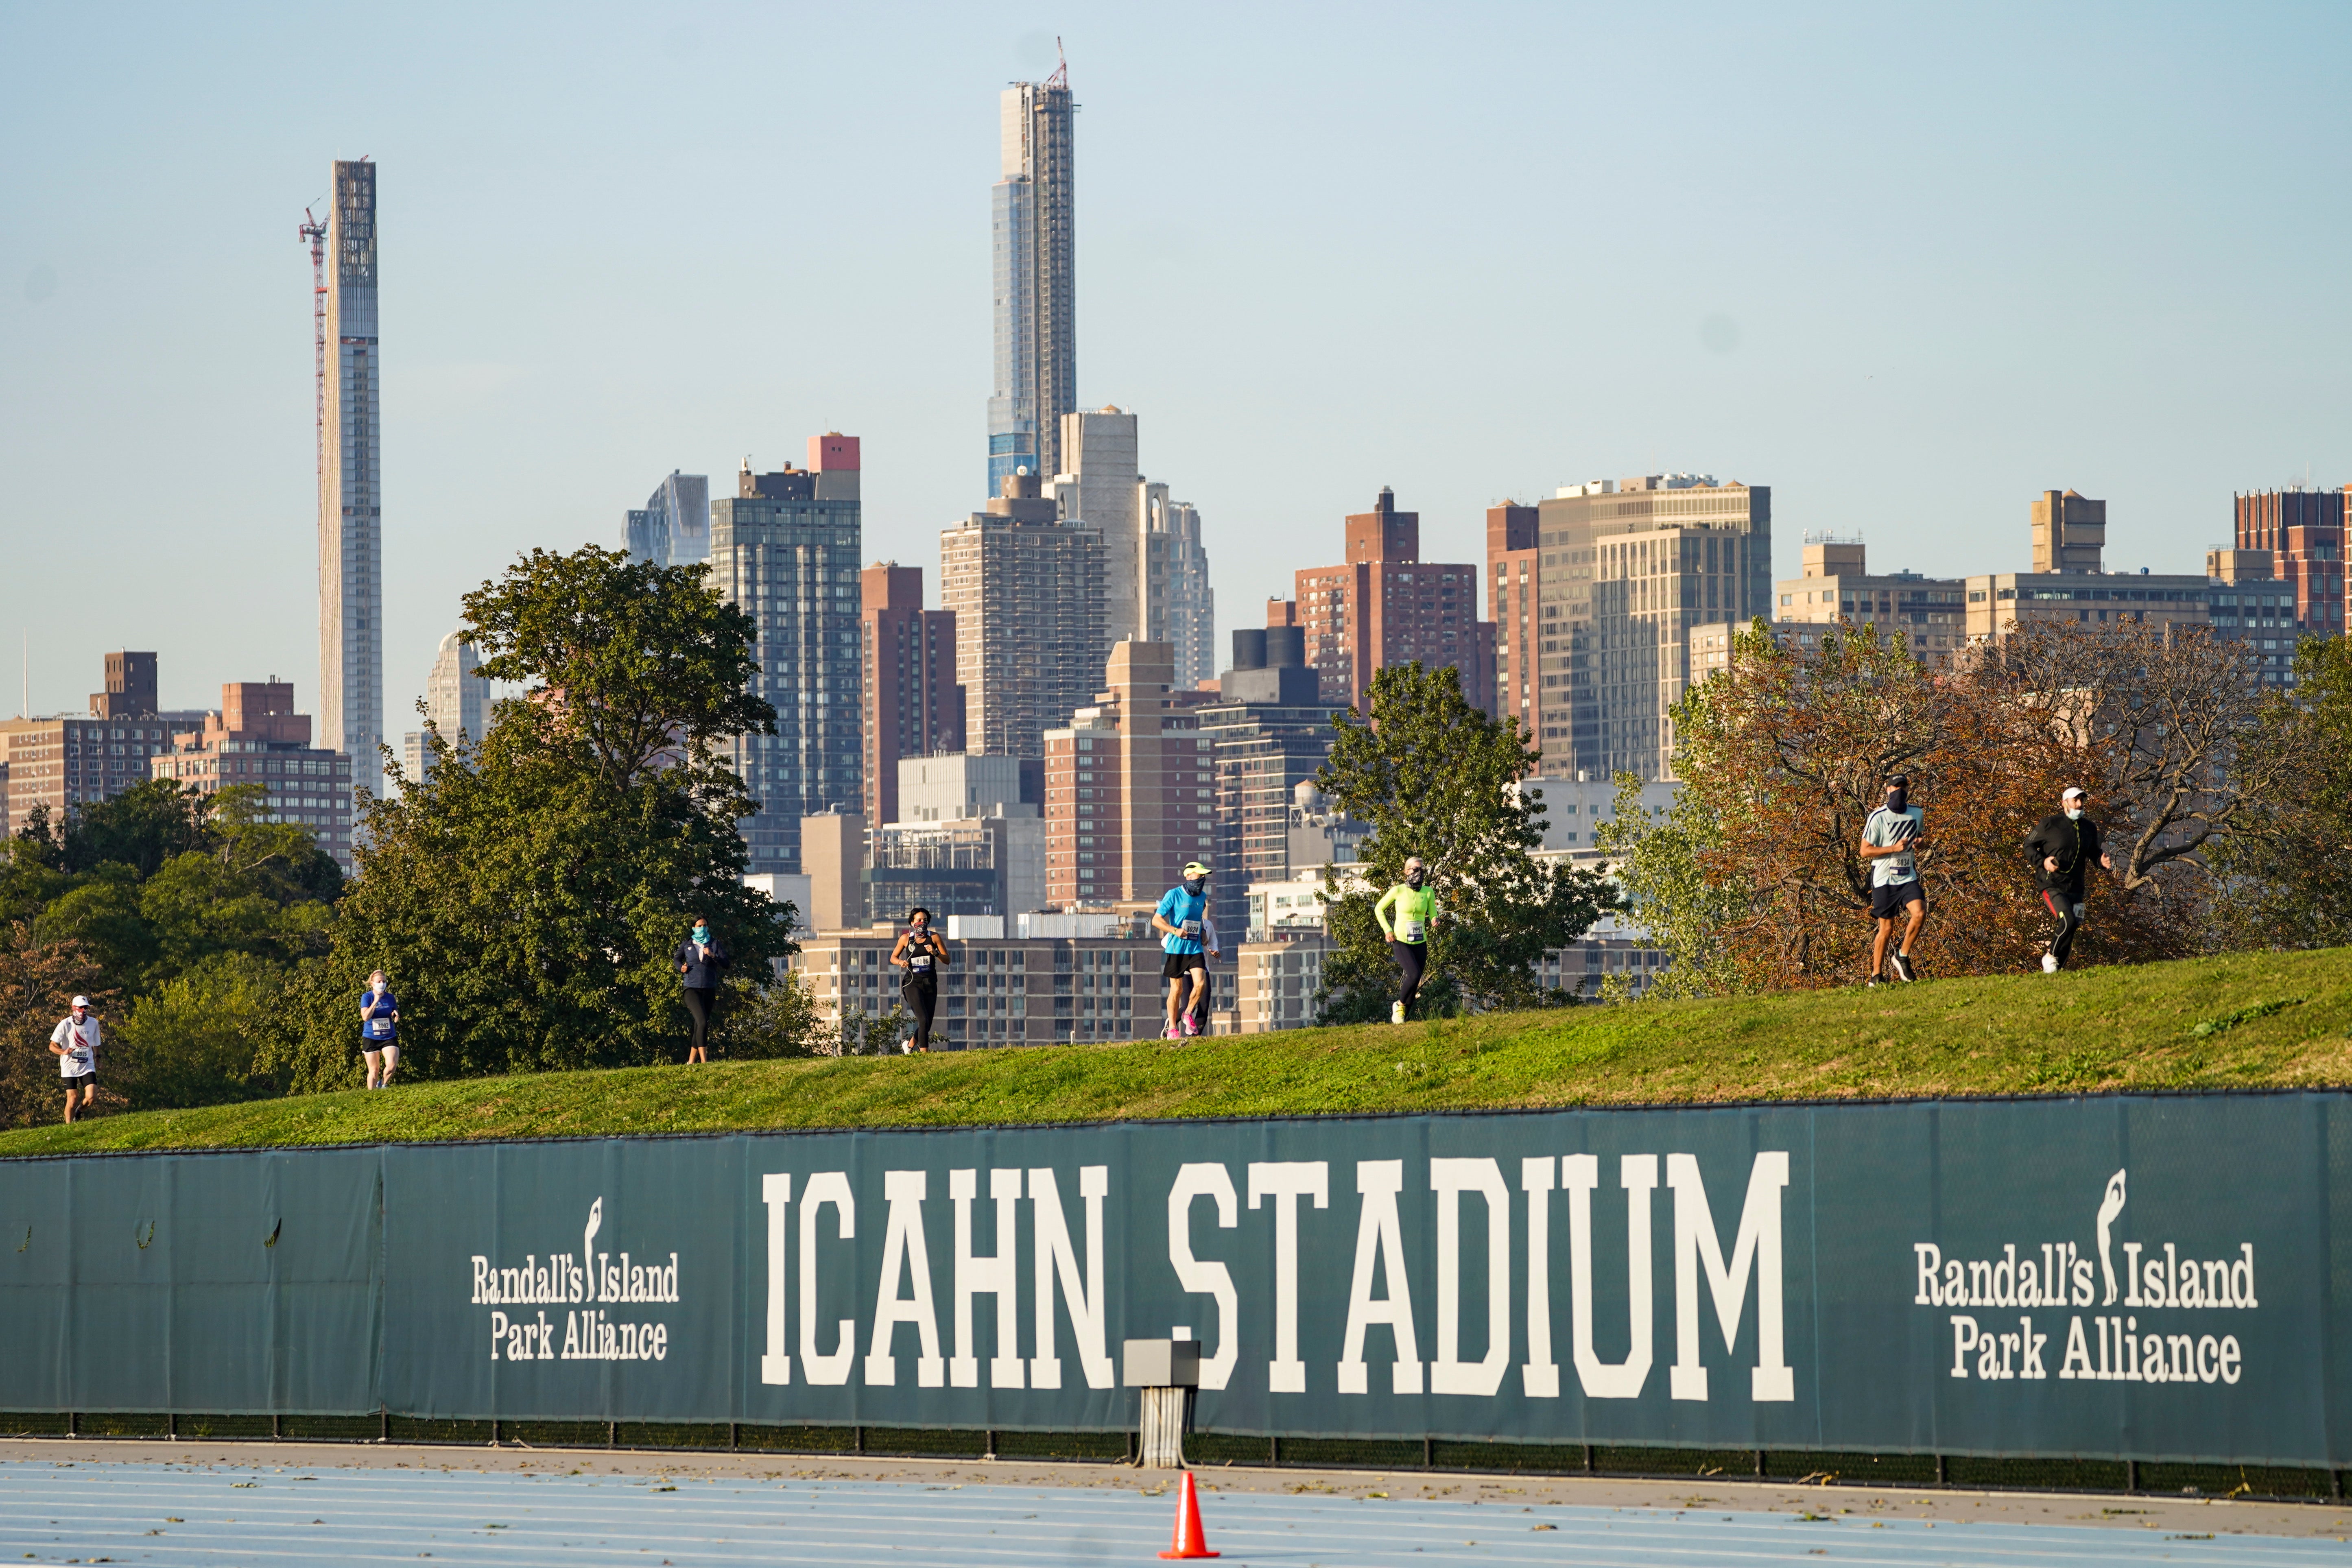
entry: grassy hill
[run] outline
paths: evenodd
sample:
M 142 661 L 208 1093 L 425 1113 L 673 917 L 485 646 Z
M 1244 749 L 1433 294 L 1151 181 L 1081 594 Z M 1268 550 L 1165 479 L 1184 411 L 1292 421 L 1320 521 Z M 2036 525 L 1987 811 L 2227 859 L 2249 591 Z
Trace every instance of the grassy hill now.
M 2352 948 L 2305 954 L 2245 954 L 2175 963 L 1721 1001 L 1594 1006 L 1394 1026 L 1381 1025 L 1197 1040 L 1000 1050 L 910 1058 L 718 1064 L 437 1082 L 195 1110 L 121 1115 L 0 1135 L 0 1157 L 77 1152 L 785 1128 L 955 1124 L 1497 1107 L 2352 1083 Z

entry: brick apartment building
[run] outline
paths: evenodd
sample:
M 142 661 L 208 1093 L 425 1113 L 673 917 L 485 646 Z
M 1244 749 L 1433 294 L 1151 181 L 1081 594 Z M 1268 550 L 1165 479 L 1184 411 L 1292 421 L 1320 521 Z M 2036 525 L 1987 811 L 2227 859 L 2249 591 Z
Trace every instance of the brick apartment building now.
M 1383 486 L 1372 511 L 1346 518 L 1344 563 L 1296 572 L 1293 600 L 1269 602 L 1267 626 L 1298 626 L 1305 633 L 1307 663 L 1318 671 L 1326 701 L 1360 706 L 1376 671 L 1390 664 L 1419 660 L 1427 668 L 1454 668 L 1470 703 L 1490 712 L 1495 705 L 1495 626 L 1477 617 L 1479 570 L 1473 564 L 1422 562 L 1418 513 L 1396 510 L 1392 491 Z
M 1511 623 L 1511 666 L 1503 678 L 1504 694 L 1530 719 L 1546 777 L 1608 777 L 1625 771 L 1651 780 L 1670 778 L 1674 742 L 1671 711 L 1692 679 L 1690 629 L 1768 614 L 1771 602 L 1770 489 L 1692 473 L 1666 473 L 1569 485 L 1538 503 L 1532 537 L 1517 506 L 1489 518 L 1490 590 L 1510 602 L 1495 613 Z
M 2345 555 L 2347 491 L 2331 490 L 2278 490 L 2233 494 L 2232 547 L 2238 550 L 2263 550 L 2273 554 L 2271 577 L 2295 595 L 2294 619 L 2302 631 L 2343 636 L 2347 629 Z
M 90 695 L 87 715 L 56 715 L 0 721 L 0 834 L 21 831 L 37 807 L 47 805 L 51 821 L 61 822 L 71 807 L 104 801 L 148 776 L 146 760 L 168 747 L 172 728 L 203 722 L 203 710 L 158 710 L 158 656 L 151 651 L 119 651 L 105 656 L 105 689 Z
M 868 565 L 860 576 L 864 775 L 863 804 L 866 821 L 877 826 L 898 821 L 898 759 L 965 750 L 965 691 L 956 681 L 957 625 L 953 611 L 924 609 L 922 570 L 891 563 Z
M 1113 648 L 1106 671 L 1106 690 L 1073 715 L 1069 726 L 1045 734 L 1047 901 L 1063 910 L 1087 904 L 1156 902 L 1192 858 L 1210 859 L 1216 847 L 1211 739 L 1200 732 L 1194 703 L 1209 694 L 1173 694 L 1174 650 L 1167 644 L 1121 642 Z
M 267 819 L 309 827 L 317 842 L 348 873 L 352 870 L 353 776 L 350 758 L 311 744 L 311 717 L 295 712 L 291 682 L 228 682 L 222 687 L 222 710 L 202 716 L 202 729 L 174 732 L 169 746 L 145 761 L 151 777 L 173 779 L 207 795 L 235 785 L 257 785 L 263 791 Z

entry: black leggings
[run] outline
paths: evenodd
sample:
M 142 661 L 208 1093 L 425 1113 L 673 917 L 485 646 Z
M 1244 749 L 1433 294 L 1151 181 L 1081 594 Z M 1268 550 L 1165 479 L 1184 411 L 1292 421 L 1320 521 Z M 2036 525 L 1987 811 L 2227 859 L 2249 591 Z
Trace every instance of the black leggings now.
M 1427 943 L 1391 942 L 1391 951 L 1402 973 L 1402 984 L 1399 1000 L 1409 1012 L 1416 997 L 1418 989 L 1425 972 Z
M 936 982 L 909 982 L 902 983 L 902 999 L 915 1016 L 915 1027 L 911 1044 L 915 1049 L 928 1050 L 937 1005 L 938 989 Z
M 718 994 L 716 987 L 683 987 L 683 993 L 692 1021 L 691 1045 L 694 1049 L 703 1049 L 711 1016 L 715 1011 Z
M 2048 948 L 2063 968 L 2067 959 L 2073 944 L 2083 925 L 2083 894 L 2081 889 L 2058 889 L 2045 890 L 2042 896 L 2045 907 L 2060 922 L 2060 931 Z

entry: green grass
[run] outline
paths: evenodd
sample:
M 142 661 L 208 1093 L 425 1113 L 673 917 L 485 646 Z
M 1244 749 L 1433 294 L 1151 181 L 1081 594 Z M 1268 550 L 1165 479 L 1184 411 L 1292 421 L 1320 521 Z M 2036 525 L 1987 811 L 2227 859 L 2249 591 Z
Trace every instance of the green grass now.
M 2352 948 L 2302 954 L 2245 954 L 2174 963 L 1720 1001 L 1595 1006 L 1392 1026 L 1380 1025 L 1163 1043 L 1024 1048 L 908 1058 L 718 1064 L 436 1082 L 194 1110 L 128 1114 L 0 1134 L 0 1156 L 76 1152 L 791 1128 L 869 1127 L 1607 1104 L 2352 1083 Z

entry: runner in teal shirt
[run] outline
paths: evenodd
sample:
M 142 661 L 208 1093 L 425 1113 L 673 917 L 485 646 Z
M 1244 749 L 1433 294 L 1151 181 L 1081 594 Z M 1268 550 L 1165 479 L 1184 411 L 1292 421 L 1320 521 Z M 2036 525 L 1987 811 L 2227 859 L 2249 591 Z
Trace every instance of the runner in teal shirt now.
M 1194 1010 L 1206 985 L 1205 929 L 1207 917 L 1209 866 L 1196 860 L 1184 866 L 1181 883 L 1162 897 L 1151 920 L 1151 931 L 1163 936 L 1163 974 L 1168 982 L 1167 1019 L 1163 1038 L 1177 1039 L 1199 1034 Z

